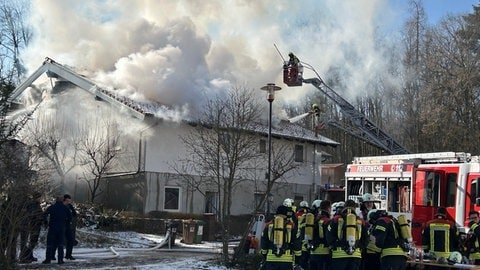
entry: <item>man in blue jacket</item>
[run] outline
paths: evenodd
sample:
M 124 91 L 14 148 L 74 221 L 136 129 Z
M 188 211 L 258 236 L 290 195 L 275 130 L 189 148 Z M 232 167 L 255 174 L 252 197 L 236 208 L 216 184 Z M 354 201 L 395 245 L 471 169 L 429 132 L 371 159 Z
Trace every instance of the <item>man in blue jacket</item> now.
M 64 205 L 63 200 L 63 196 L 57 198 L 55 203 L 47 208 L 44 215 L 46 219 L 48 219 L 47 247 L 46 250 L 46 259 L 41 263 L 45 264 L 49 264 L 54 256 L 57 249 L 58 251 L 58 255 L 57 259 L 59 264 L 64 264 L 64 250 L 63 250 L 65 234 L 66 225 L 70 223 L 72 218 L 69 209 Z

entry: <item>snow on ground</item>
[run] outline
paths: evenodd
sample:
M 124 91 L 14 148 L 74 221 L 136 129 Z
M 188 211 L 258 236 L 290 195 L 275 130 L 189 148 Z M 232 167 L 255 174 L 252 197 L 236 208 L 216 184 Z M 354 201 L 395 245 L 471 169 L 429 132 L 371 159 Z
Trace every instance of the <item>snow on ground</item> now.
M 44 239 L 34 251 L 35 256 L 39 260 L 30 264 L 23 264 L 19 265 L 19 269 L 134 269 L 144 269 L 148 270 L 159 269 L 199 269 L 226 270 L 227 268 L 219 265 L 218 261 L 220 257 L 221 243 L 217 242 L 203 242 L 200 244 L 187 244 L 181 243 L 178 235 L 174 245 L 170 251 L 167 244 L 161 248 L 156 248 L 166 237 L 150 234 L 144 234 L 133 232 L 105 232 L 97 230 L 87 230 L 83 229 L 76 232 L 79 240 L 79 245 L 73 248 L 73 256 L 78 259 L 74 261 L 65 260 L 65 264 L 60 266 L 54 261 L 49 265 L 45 265 L 41 264 L 45 257 L 45 245 Z M 239 243 L 233 241 L 230 245 L 230 250 Z

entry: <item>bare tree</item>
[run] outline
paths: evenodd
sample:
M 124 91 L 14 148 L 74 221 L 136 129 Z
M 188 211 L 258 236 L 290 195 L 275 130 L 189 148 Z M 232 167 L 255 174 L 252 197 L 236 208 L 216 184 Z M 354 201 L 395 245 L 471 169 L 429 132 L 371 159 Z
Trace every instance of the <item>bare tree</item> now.
M 117 123 L 110 121 L 103 121 L 96 119 L 94 123 L 84 123 L 80 130 L 80 133 L 83 139 L 79 141 L 79 152 L 82 163 L 85 164 L 85 180 L 89 189 L 89 198 L 92 203 L 94 202 L 97 196 L 101 194 L 101 180 L 112 168 L 116 158 L 122 151 L 120 144 L 120 140 L 122 135 L 121 131 L 117 129 Z
M 28 17 L 28 13 L 29 5 L 27 1 L 4 1 L 0 6 L 0 78 L 17 83 L 18 83 L 25 70 L 19 60 L 19 54 L 21 49 L 27 46 L 32 36 L 32 30 L 27 26 L 26 21 Z
M 216 187 L 216 192 L 219 196 L 220 202 L 217 206 L 222 230 L 223 252 L 223 261 L 228 262 L 228 245 L 232 198 L 237 186 L 242 183 L 249 183 L 253 180 L 257 188 L 268 194 L 275 189 L 275 184 L 285 178 L 287 173 L 293 173 L 300 165 L 294 162 L 293 149 L 287 145 L 274 144 L 272 148 L 272 176 L 269 186 L 264 179 L 258 176 L 258 164 L 264 162 L 264 157 L 258 150 L 259 139 L 256 130 L 259 126 L 261 110 L 260 99 L 256 98 L 254 91 L 243 87 L 235 87 L 228 90 L 224 96 L 220 95 L 210 100 L 205 106 L 199 121 L 194 124 L 194 132 L 181 138 L 187 149 L 187 155 L 179 164 L 172 167 L 180 174 L 183 183 L 188 189 L 197 191 L 205 196 L 207 191 L 211 191 L 212 186 Z M 266 195 L 255 207 L 252 212 L 259 211 L 266 199 Z
M 80 138 L 76 132 L 66 126 L 65 118 L 57 117 L 61 112 L 54 115 L 42 114 L 38 115 L 35 119 L 31 120 L 25 129 L 25 140 L 33 149 L 35 154 L 39 155 L 39 162 L 36 164 L 42 164 L 41 160 L 46 159 L 46 166 L 38 169 L 42 170 L 46 169 L 48 170 L 53 169 L 60 178 L 60 187 L 64 191 L 66 177 L 69 172 L 79 164 L 78 151 Z
M 257 150 L 258 140 L 251 133 L 252 124 L 260 120 L 260 106 L 259 99 L 255 98 L 254 92 L 243 87 L 233 87 L 223 96 L 218 96 L 208 102 L 205 106 L 199 122 L 192 133 L 181 138 L 187 149 L 188 157 L 183 161 L 192 172 L 198 175 L 209 176 L 209 181 L 215 185 L 221 201 L 219 205 L 220 222 L 222 229 L 223 259 L 227 263 L 229 259 L 228 254 L 229 227 L 233 193 L 237 184 L 244 180 L 252 161 L 257 158 L 259 154 Z

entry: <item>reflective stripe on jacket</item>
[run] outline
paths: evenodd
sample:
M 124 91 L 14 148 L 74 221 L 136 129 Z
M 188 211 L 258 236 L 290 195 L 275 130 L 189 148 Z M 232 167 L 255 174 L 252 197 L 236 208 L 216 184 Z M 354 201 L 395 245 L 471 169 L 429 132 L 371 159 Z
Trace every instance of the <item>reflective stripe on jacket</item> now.
M 381 249 L 381 257 L 390 256 L 406 256 L 407 254 L 401 246 L 405 240 L 401 237 L 399 229 L 400 227 L 397 221 L 390 216 L 382 217 L 377 220 L 373 228 L 372 233 L 375 239 L 375 245 Z
M 455 250 L 458 246 L 458 232 L 455 225 L 452 221 L 447 220 L 443 218 L 438 218 L 428 221 L 422 233 L 422 244 L 425 250 L 434 253 L 436 257 L 440 257 L 449 258 L 450 252 Z

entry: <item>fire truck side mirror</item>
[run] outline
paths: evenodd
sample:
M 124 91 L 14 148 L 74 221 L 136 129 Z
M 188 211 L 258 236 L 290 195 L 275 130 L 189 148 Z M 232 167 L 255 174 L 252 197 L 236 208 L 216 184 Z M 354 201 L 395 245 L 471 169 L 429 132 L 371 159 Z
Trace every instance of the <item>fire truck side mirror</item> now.
M 480 206 L 480 197 L 477 197 L 475 201 L 476 206 Z

